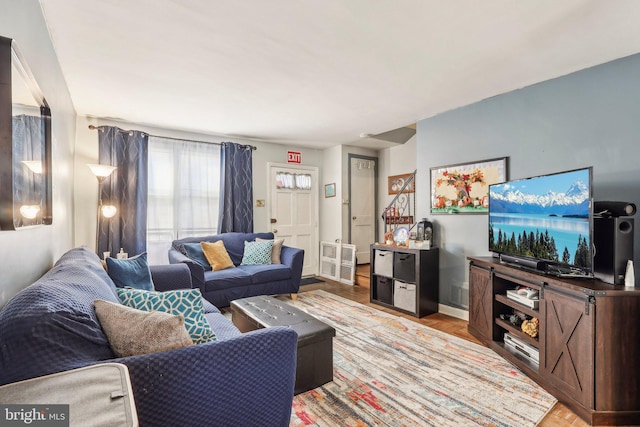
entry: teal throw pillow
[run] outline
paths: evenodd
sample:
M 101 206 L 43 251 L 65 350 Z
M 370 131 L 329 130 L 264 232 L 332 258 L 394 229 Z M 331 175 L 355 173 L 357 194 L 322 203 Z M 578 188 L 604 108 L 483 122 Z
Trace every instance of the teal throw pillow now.
M 151 291 L 155 289 L 152 280 L 147 260 L 147 252 L 141 254 L 130 258 L 124 259 L 107 258 L 105 259 L 108 274 L 118 288 L 122 288 L 127 287 Z
M 210 271 L 212 268 L 205 255 L 202 248 L 200 243 L 185 243 L 183 246 L 185 250 L 187 256 L 194 261 L 203 266 L 206 271 Z
M 273 240 L 265 240 L 261 241 L 255 241 L 251 242 L 245 241 L 243 258 L 241 264 L 242 265 L 252 265 L 271 264 L 271 255 L 273 244 Z
M 215 340 L 216 336 L 210 327 L 204 315 L 204 311 L 201 294 L 199 289 L 190 289 L 160 292 L 146 291 L 137 289 L 121 288 L 116 288 L 118 296 L 122 304 L 139 310 L 150 311 L 160 311 L 176 315 L 183 315 L 185 320 L 185 326 L 194 344 L 199 344 Z

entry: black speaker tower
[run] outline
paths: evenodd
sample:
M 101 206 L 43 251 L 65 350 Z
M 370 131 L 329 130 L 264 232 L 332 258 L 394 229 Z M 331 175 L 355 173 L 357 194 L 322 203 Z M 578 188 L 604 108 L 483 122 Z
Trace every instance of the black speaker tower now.
M 594 258 L 594 273 L 596 277 L 605 282 L 616 284 L 624 284 L 627 261 L 633 259 L 634 252 L 633 248 L 634 244 L 634 222 L 633 218 L 612 216 L 613 217 L 600 217 L 596 216 L 594 219 L 594 245 L 595 249 Z

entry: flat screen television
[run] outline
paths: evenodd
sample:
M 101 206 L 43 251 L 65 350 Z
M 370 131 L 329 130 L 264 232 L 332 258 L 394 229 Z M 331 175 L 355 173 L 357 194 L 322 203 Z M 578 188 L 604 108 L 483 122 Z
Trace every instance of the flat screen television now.
M 593 276 L 593 245 L 592 166 L 552 174 L 510 181 L 489 186 L 489 250 L 500 255 L 501 260 L 537 269 L 549 274 L 581 276 Z

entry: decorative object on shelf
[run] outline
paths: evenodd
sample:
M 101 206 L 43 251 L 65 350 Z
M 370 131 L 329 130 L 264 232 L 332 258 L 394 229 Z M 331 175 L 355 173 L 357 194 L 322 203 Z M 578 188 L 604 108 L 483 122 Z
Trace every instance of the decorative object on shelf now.
M 388 176 L 388 195 L 394 195 L 399 193 L 412 174 L 403 174 L 401 175 Z M 415 180 L 412 180 L 409 186 L 402 191 L 404 193 L 415 193 Z
M 634 271 L 633 260 L 628 260 L 627 262 L 624 282 L 626 287 L 634 288 L 635 286 L 635 278 Z
M 507 179 L 507 157 L 503 157 L 470 163 L 450 165 L 431 168 L 431 213 L 488 213 L 488 188 L 491 184 L 503 182 Z
M 394 243 L 393 239 L 394 235 L 394 231 L 392 230 L 390 230 L 386 232 L 384 236 L 384 243 L 388 245 L 390 245 Z
M 534 317 L 532 319 L 528 320 L 524 320 L 521 325 L 521 330 L 525 333 L 535 339 L 538 335 L 539 325 L 539 319 Z
M 325 198 L 334 197 L 336 196 L 336 185 L 335 183 L 331 183 L 329 184 L 325 184 L 324 188 L 324 192 Z
M 523 321 L 523 320 L 518 314 L 515 313 L 511 314 L 501 314 L 499 318 L 510 323 L 516 327 L 520 327 Z
M 116 258 L 119 259 L 128 259 L 128 253 L 125 253 L 123 249 L 124 248 L 120 248 L 120 252 L 118 253 L 117 254 Z
M 393 235 L 394 239 L 393 239 L 396 245 L 403 246 L 407 244 L 407 242 L 409 235 L 409 231 L 407 227 L 398 227 L 395 231 Z

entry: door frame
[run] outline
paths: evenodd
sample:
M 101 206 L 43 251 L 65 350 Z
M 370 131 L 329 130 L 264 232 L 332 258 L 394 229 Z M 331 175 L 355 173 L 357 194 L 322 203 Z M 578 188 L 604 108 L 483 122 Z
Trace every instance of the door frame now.
M 319 229 L 319 205 L 320 201 L 319 197 L 320 193 L 320 188 L 319 167 L 313 166 L 287 163 L 271 162 L 267 162 L 266 172 L 267 176 L 267 198 L 266 205 L 268 214 L 267 217 L 269 222 L 271 217 L 272 191 L 271 173 L 273 168 L 291 168 L 310 171 L 315 173 L 317 184 L 314 186 L 312 182 L 312 197 L 314 197 L 316 201 L 314 214 L 315 224 L 313 235 L 316 245 L 318 255 L 320 250 Z M 317 275 L 319 271 L 319 257 L 317 255 L 315 270 L 312 275 Z M 270 229 L 273 225 L 269 223 Z
M 349 243 L 352 243 L 352 232 L 351 221 L 352 215 L 351 210 L 352 190 L 351 186 L 352 176 L 351 177 L 352 170 L 351 165 L 352 159 L 359 159 L 373 161 L 375 165 L 374 170 L 374 210 L 373 214 L 374 222 L 374 242 L 378 240 L 379 225 L 377 211 L 378 213 L 378 161 L 379 161 L 378 157 L 367 156 L 358 154 L 348 153 L 348 199 L 349 201 L 347 210 L 348 226 L 348 234 Z

